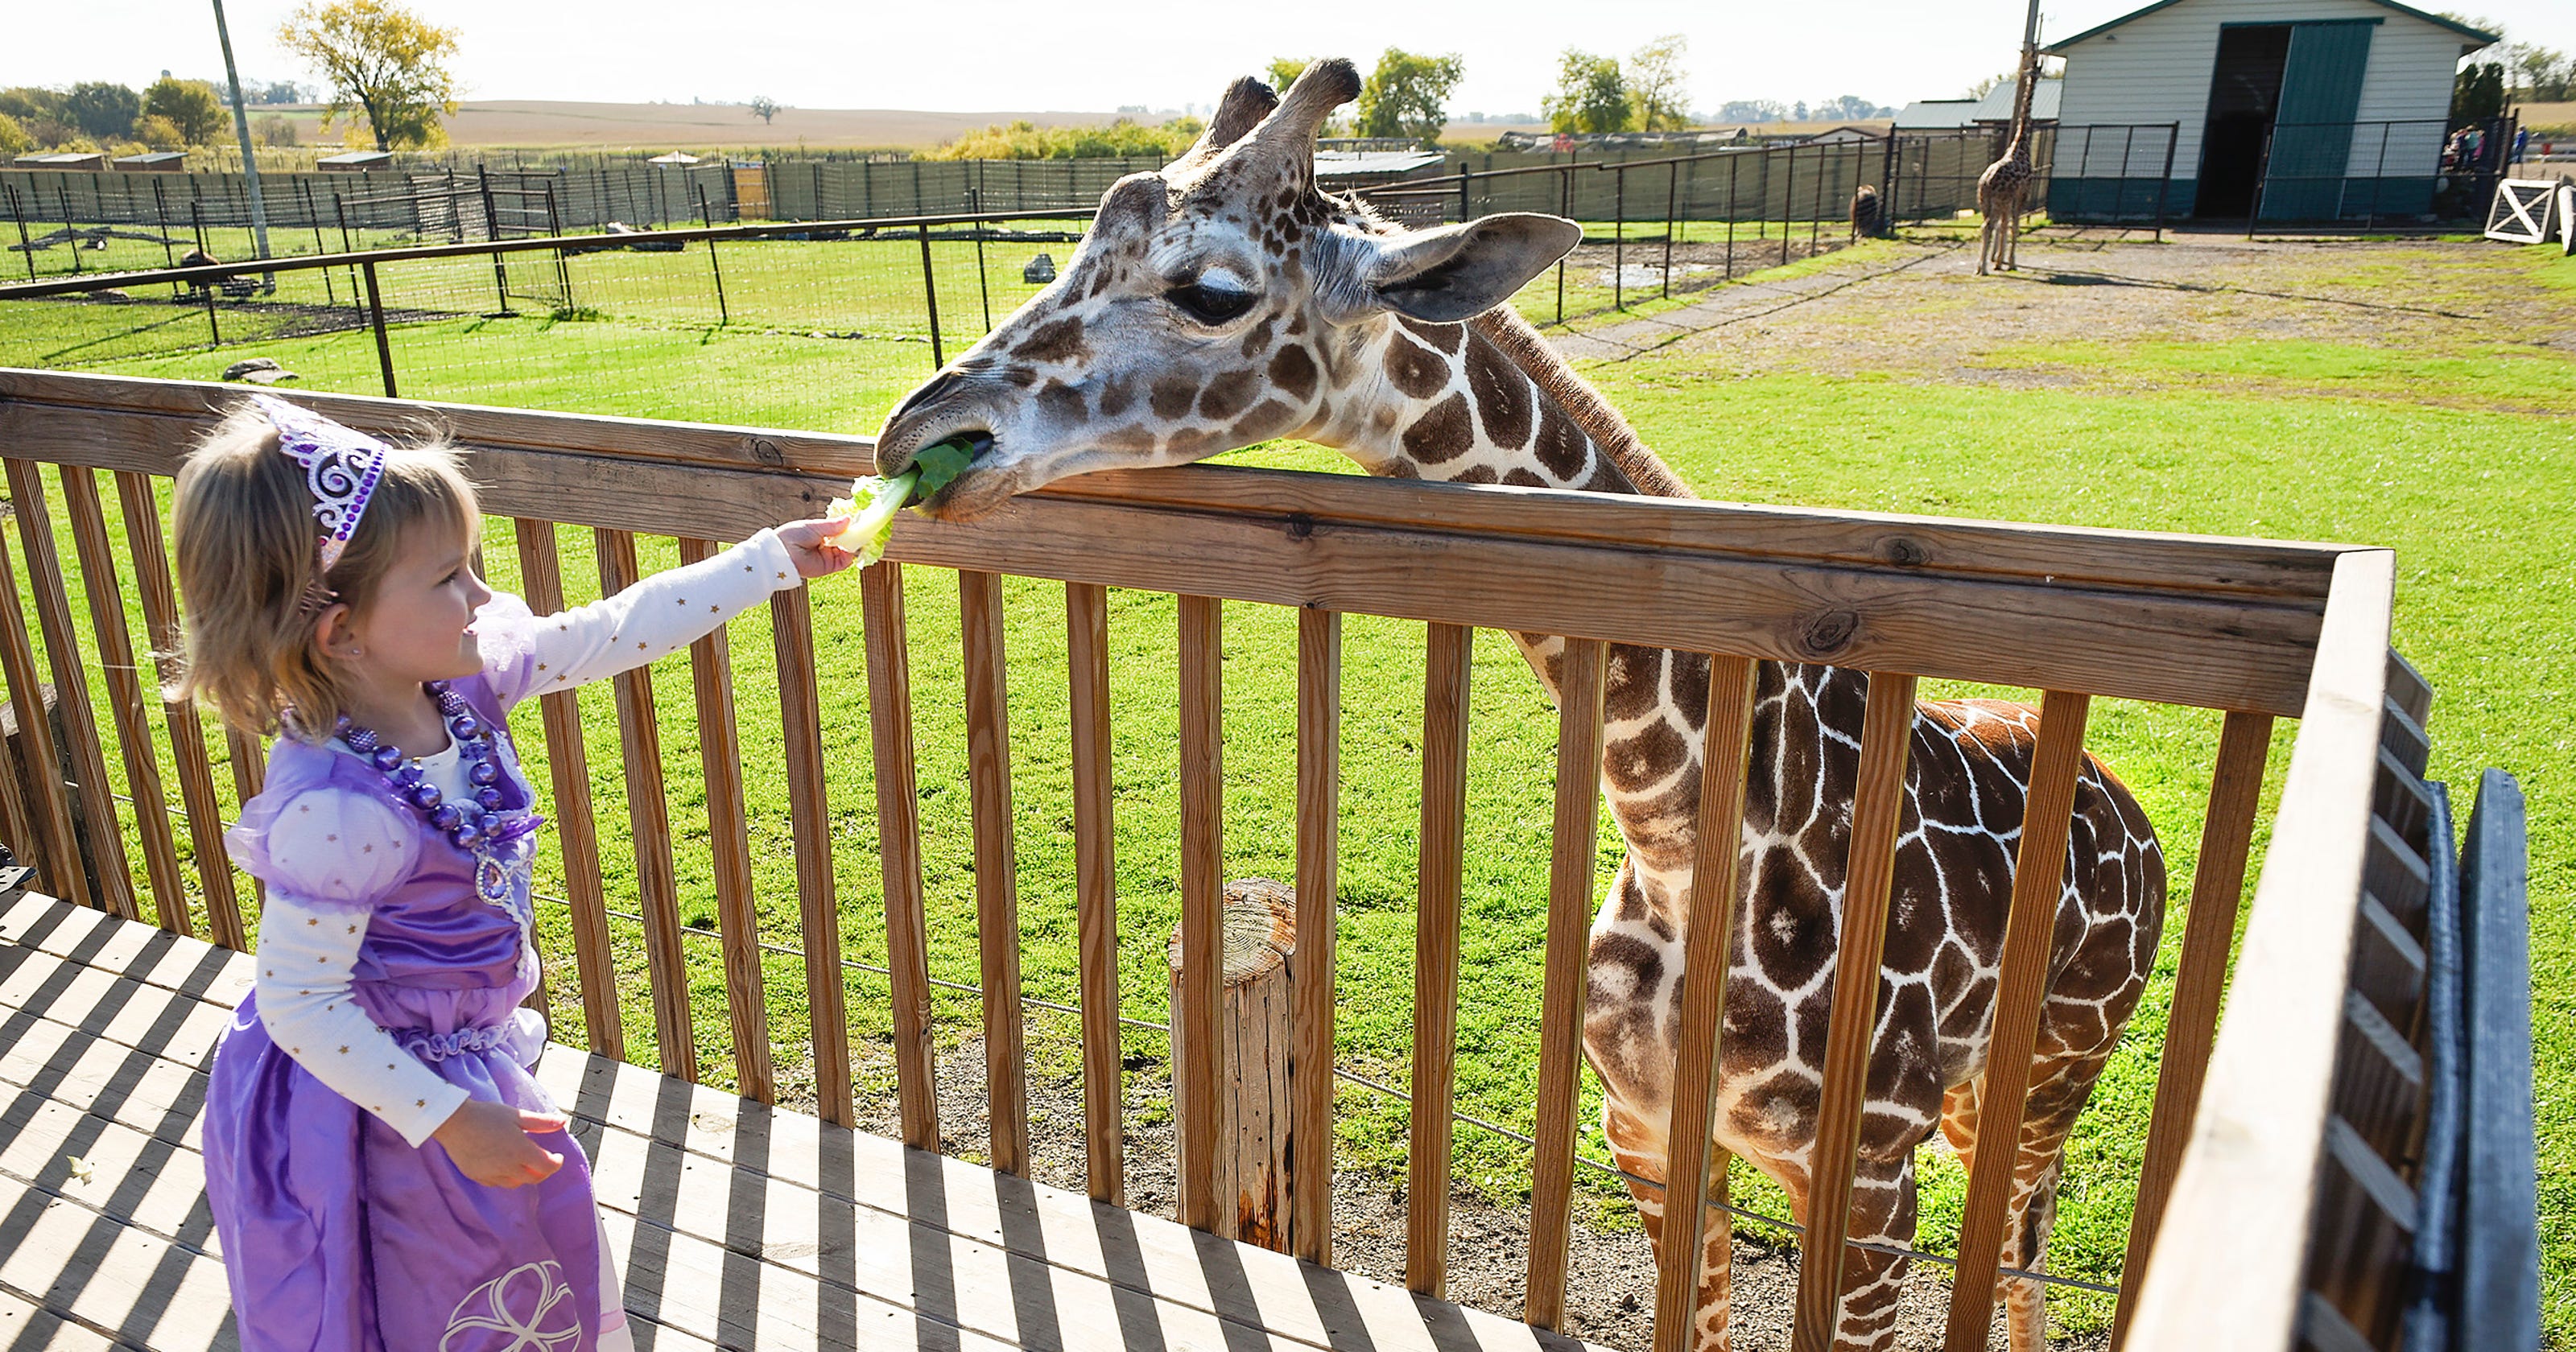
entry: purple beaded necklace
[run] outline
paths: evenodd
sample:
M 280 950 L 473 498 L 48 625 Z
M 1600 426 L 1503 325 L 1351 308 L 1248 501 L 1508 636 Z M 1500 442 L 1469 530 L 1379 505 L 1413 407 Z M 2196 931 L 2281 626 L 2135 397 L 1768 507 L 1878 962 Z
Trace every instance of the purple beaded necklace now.
M 532 832 L 543 820 L 531 812 L 500 815 L 506 800 L 499 786 L 504 773 L 500 742 L 496 734 L 445 681 L 431 681 L 423 687 L 436 704 L 467 767 L 467 778 L 476 787 L 471 797 L 449 801 L 437 786 L 427 782 L 419 765 L 373 731 L 341 716 L 336 734 L 382 775 L 400 798 L 459 849 L 476 860 L 475 883 L 478 896 L 512 913 L 523 925 L 529 920 L 511 884 L 511 870 L 498 853 L 499 846 Z

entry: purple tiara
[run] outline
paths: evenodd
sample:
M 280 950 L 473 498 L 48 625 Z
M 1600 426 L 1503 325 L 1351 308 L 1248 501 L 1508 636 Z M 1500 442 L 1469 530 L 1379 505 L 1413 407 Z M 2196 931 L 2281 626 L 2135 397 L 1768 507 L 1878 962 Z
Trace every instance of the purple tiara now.
M 278 430 L 280 448 L 305 469 L 307 487 L 315 499 L 314 514 L 322 529 L 319 554 L 321 571 L 326 574 L 338 561 L 356 530 L 382 474 L 389 448 L 378 440 L 275 397 L 258 393 L 250 397 Z

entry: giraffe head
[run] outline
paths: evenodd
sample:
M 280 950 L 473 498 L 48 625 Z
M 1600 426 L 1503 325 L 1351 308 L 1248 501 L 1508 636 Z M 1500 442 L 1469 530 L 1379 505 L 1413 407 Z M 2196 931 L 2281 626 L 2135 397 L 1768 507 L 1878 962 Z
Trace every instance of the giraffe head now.
M 960 434 L 985 433 L 991 444 L 924 508 L 933 516 L 959 520 L 983 514 L 1013 495 L 1083 471 L 1177 465 L 1279 436 L 1302 435 L 1329 441 L 1343 390 L 1367 385 L 1371 373 L 1356 369 L 1354 333 L 1401 318 L 1454 324 L 1501 303 L 1579 241 L 1579 227 L 1555 217 L 1511 213 L 1417 232 L 1390 226 L 1356 203 L 1326 197 L 1314 188 L 1313 139 L 1327 114 L 1357 95 L 1361 82 L 1348 60 L 1316 61 L 1282 98 L 1250 77 L 1232 84 L 1199 142 L 1162 171 L 1124 177 L 1104 195 L 1092 229 L 1060 277 L 898 404 L 877 439 L 880 473 L 899 473 L 919 450 Z

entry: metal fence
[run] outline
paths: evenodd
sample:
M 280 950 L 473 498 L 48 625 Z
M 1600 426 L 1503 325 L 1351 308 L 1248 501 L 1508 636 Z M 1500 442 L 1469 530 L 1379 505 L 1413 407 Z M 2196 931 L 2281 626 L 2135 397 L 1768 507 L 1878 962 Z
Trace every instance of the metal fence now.
M 2385 217 L 2412 221 L 2470 216 L 2491 200 L 2514 138 L 2515 119 L 2508 117 L 2463 124 L 2437 119 L 2272 124 L 2263 139 L 2247 217 L 2249 231 L 2262 223 L 2361 223 L 2364 229 L 2376 228 Z

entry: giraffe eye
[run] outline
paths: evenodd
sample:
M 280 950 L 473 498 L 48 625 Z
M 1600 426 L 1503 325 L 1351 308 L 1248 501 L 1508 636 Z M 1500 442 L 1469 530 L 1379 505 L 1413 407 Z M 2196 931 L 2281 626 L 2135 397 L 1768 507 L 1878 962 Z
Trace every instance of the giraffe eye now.
M 1253 293 L 1199 282 L 1174 287 L 1166 293 L 1167 299 L 1190 318 L 1207 325 L 1221 325 L 1241 316 L 1253 306 L 1257 298 Z

